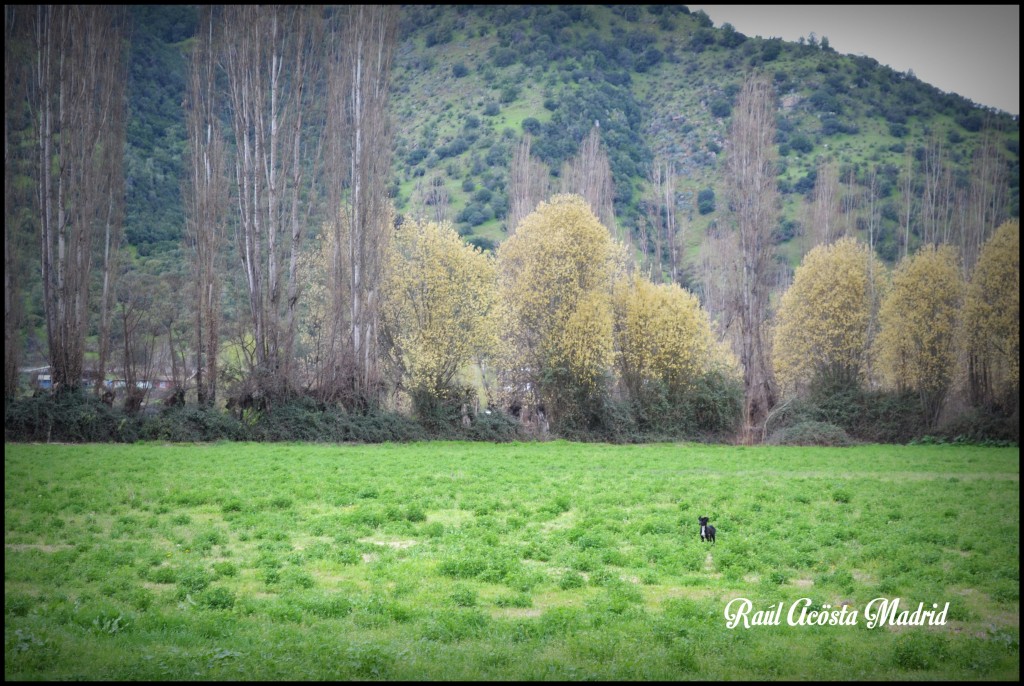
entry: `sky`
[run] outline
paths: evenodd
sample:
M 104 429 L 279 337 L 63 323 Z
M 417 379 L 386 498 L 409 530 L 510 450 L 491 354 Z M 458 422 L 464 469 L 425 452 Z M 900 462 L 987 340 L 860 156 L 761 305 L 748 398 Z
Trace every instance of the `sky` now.
M 841 54 L 865 55 L 900 72 L 911 70 L 917 78 L 946 92 L 957 93 L 980 105 L 996 108 L 1012 114 L 1019 114 L 1019 5 L 687 5 L 692 12 L 703 10 L 718 28 L 727 22 L 744 35 L 795 41 L 813 32 L 818 38 L 827 37 L 831 48 Z

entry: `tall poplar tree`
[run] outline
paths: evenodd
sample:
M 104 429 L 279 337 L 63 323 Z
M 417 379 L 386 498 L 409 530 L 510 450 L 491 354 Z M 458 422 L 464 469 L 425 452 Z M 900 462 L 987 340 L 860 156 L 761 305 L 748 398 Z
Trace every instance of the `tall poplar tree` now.
M 380 284 L 384 257 L 393 222 L 386 191 L 391 159 L 391 130 L 387 109 L 390 74 L 397 33 L 397 8 L 393 6 L 348 6 L 330 63 L 328 84 L 327 167 L 330 180 L 329 202 L 334 234 L 333 270 L 329 324 L 331 345 L 320 391 L 326 399 L 339 400 L 351 407 L 365 408 L 378 402 L 382 390 L 379 339 Z
M 303 229 L 311 211 L 312 181 L 304 125 L 311 101 L 310 93 L 324 43 L 319 31 L 322 9 L 297 6 L 245 6 L 225 7 L 223 61 L 225 65 L 235 149 L 235 200 L 237 204 L 236 240 L 244 273 L 255 349 L 254 390 L 265 398 L 288 395 L 296 389 L 294 354 L 298 292 L 297 266 Z
M 771 236 L 779 215 L 775 164 L 778 153 L 774 145 L 776 108 L 774 90 L 765 76 L 753 76 L 744 83 L 733 110 L 726 164 L 726 180 L 730 221 L 734 228 L 738 245 L 734 266 L 736 278 L 731 281 L 727 307 L 732 311 L 733 319 L 739 326 L 736 347 L 744 372 L 745 406 L 744 439 L 749 442 L 759 435 L 759 428 L 775 402 L 776 392 L 771 368 L 767 321 L 774 252 Z
M 195 291 L 195 325 L 193 345 L 195 360 L 197 398 L 200 405 L 212 405 L 216 399 L 219 338 L 220 281 L 217 268 L 220 249 L 223 242 L 228 204 L 225 147 L 217 110 L 215 51 L 219 37 L 212 7 L 202 9 L 191 63 L 189 87 L 186 104 L 186 120 L 189 143 L 189 174 L 184 186 L 186 225 L 186 242 L 190 255 Z
M 55 388 L 78 388 L 83 377 L 84 348 L 89 318 L 90 281 L 95 238 L 104 234 L 110 242 L 119 230 L 120 183 L 124 141 L 123 112 L 123 86 L 126 77 L 123 39 L 124 9 L 99 6 L 44 6 L 30 8 L 34 64 L 28 87 L 28 99 L 36 120 L 36 180 L 44 307 L 50 363 Z M 108 274 L 114 265 L 105 257 L 103 266 Z

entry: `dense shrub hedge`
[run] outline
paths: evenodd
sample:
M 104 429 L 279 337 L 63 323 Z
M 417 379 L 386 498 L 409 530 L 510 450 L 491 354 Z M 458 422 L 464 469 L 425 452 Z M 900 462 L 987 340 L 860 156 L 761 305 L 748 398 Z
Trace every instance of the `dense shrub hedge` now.
M 838 447 L 854 445 L 856 442 L 841 428 L 833 424 L 814 421 L 804 421 L 793 425 L 782 428 L 774 432 L 765 442 L 771 445 L 809 446 L 829 446 Z
M 790 400 L 774 409 L 765 427 L 766 443 L 792 445 L 844 445 L 858 443 L 902 444 L 924 442 L 953 442 L 977 445 L 1015 445 L 1019 443 L 1019 413 L 1009 414 L 997 408 L 972 408 L 931 430 L 917 394 L 862 389 L 839 384 L 819 383 L 804 397 Z
M 447 421 L 428 422 L 429 427 L 404 415 L 391 412 L 350 413 L 337 406 L 322 406 L 307 398 L 297 398 L 264 411 L 246 411 L 240 418 L 221 410 L 196 406 L 170 407 L 151 413 L 129 416 L 120 409 L 110 407 L 88 394 L 66 393 L 7 401 L 5 408 L 5 441 L 24 442 L 132 442 L 140 440 L 156 440 L 172 442 L 255 441 L 357 442 L 362 443 L 401 442 L 435 439 L 458 439 L 499 442 L 522 438 L 517 421 L 497 411 L 473 417 L 468 426 L 463 426 L 460 414 L 446 416 Z
M 463 417 L 462 405 L 469 405 L 467 393 L 457 393 L 441 401 L 414 398 L 414 418 L 391 412 L 350 413 L 337 406 L 323 406 L 308 398 L 296 398 L 263 411 L 248 410 L 239 417 L 225 411 L 191 405 L 132 416 L 87 394 L 66 393 L 9 400 L 5 406 L 5 442 L 130 442 L 152 440 L 175 442 L 256 441 L 356 442 L 361 443 L 400 442 L 437 439 L 500 442 L 529 439 L 518 420 L 495 408 Z M 929 441 L 1006 445 L 1019 443 L 1019 415 L 1007 416 L 995 409 L 974 409 L 929 432 L 917 396 L 821 384 L 801 399 L 788 401 L 773 412 L 765 428 L 765 443 L 784 445 L 837 446 L 860 443 L 903 443 Z M 572 440 L 626 443 L 672 440 L 731 442 L 738 429 L 742 406 L 742 391 L 726 378 L 710 375 L 682 396 L 653 386 L 644 397 L 621 401 L 610 392 L 564 399 L 566 411 L 552 419 L 551 435 Z

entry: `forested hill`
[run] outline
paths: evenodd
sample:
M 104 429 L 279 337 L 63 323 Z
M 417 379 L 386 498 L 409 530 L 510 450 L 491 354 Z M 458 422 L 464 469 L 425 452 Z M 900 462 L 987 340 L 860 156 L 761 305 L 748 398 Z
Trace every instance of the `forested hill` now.
M 830 48 L 826 37 L 796 42 L 748 37 L 682 6 L 415 5 L 402 8 L 400 38 L 392 78 L 392 112 L 395 130 L 392 194 L 399 213 L 439 215 L 453 221 L 467 240 L 486 248 L 507 236 L 509 169 L 513 151 L 526 132 L 532 135 L 532 154 L 552 170 L 551 187 L 557 188 L 559 171 L 597 121 L 610 162 L 617 223 L 636 237 L 644 232 L 650 212 L 651 171 L 667 161 L 674 171 L 675 203 L 685 225 L 684 248 L 693 257 L 706 230 L 721 218 L 722 158 L 732 107 L 744 77 L 756 69 L 771 75 L 779 101 L 776 140 L 779 146 L 778 184 L 785 209 L 776 235 L 792 265 L 800 256 L 809 203 L 824 162 L 842 190 L 843 210 L 854 230 L 865 228 L 854 212 L 873 183 L 878 209 L 874 240 L 879 255 L 890 262 L 899 256 L 908 216 L 912 251 L 940 199 L 928 180 L 944 174 L 943 193 L 965 199 L 972 191 L 973 168 L 986 140 L 1006 186 L 1003 214 L 1019 217 L 1019 117 L 984 108 L 884 66 L 869 57 L 841 55 Z M 181 182 L 185 135 L 182 107 L 187 59 L 195 26 L 195 8 L 184 6 L 133 7 L 126 164 L 128 195 L 126 237 L 144 255 L 178 245 L 182 232 Z

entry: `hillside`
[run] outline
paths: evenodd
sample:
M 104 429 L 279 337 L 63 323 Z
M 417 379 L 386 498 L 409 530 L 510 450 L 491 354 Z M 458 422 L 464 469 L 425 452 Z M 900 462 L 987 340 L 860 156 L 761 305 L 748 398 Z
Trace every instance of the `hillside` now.
M 823 45 L 748 38 L 728 27 L 715 28 L 703 13 L 689 14 L 684 6 L 409 8 L 394 80 L 394 112 L 397 125 L 396 167 L 399 209 L 416 204 L 418 179 L 440 177 L 447 188 L 452 217 L 465 234 L 500 241 L 507 229 L 502 222 L 507 203 L 505 184 L 512 146 L 528 130 L 534 137 L 533 153 L 556 172 L 597 120 L 612 164 L 617 219 L 635 232 L 642 219 L 647 174 L 656 155 L 673 162 L 677 171 L 677 206 L 691 222 L 690 250 L 721 211 L 698 207 L 699 191 L 721 192 L 721 159 L 733 101 L 746 74 L 758 69 L 772 74 L 780 102 L 776 139 L 780 147 L 779 185 L 784 203 L 783 241 L 799 231 L 802 204 L 812 191 L 819 158 L 835 160 L 842 180 L 863 187 L 869 167 L 879 169 L 883 217 L 877 250 L 890 262 L 897 256 L 897 184 L 908 153 L 919 166 L 928 142 L 937 139 L 953 166 L 958 185 L 964 185 L 984 125 L 997 128 L 1010 181 L 1010 215 L 1019 215 L 1019 132 L 1017 119 L 981 108 L 864 57 L 842 56 Z M 491 199 L 485 202 L 471 187 L 490 189 Z
M 715 28 L 704 13 L 690 13 L 685 6 L 459 6 L 405 6 L 392 81 L 392 109 L 395 132 L 392 195 L 400 214 L 425 214 L 430 190 L 443 185 L 448 210 L 439 209 L 472 243 L 490 248 L 507 236 L 508 174 L 513 149 L 527 131 L 533 137 L 532 153 L 550 168 L 555 189 L 559 171 L 596 120 L 611 163 L 618 223 L 636 235 L 648 211 L 644 198 L 654 158 L 670 161 L 676 171 L 676 206 L 685 223 L 685 244 L 692 259 L 707 228 L 721 218 L 721 162 L 733 101 L 745 76 L 758 69 L 772 75 L 780 103 L 777 126 L 780 159 L 778 180 L 784 216 L 777 235 L 792 265 L 802 253 L 803 208 L 813 192 L 819 160 L 833 160 L 850 199 L 865 191 L 870 170 L 877 170 L 880 217 L 876 244 L 879 255 L 891 263 L 900 253 L 901 175 L 909 163 L 915 170 L 913 184 L 922 187 L 929 147 L 940 150 L 958 188 L 969 186 L 972 160 L 986 129 L 994 129 L 1009 188 L 1007 214 L 1019 217 L 1019 123 L 1016 117 L 988 110 L 863 57 L 838 55 L 823 42 L 788 43 L 778 39 L 747 38 L 727 25 Z M 128 150 L 128 239 L 144 253 L 176 242 L 181 233 L 180 168 L 184 147 L 182 115 L 174 106 L 183 99 L 185 59 L 195 12 L 183 7 L 134 7 Z

